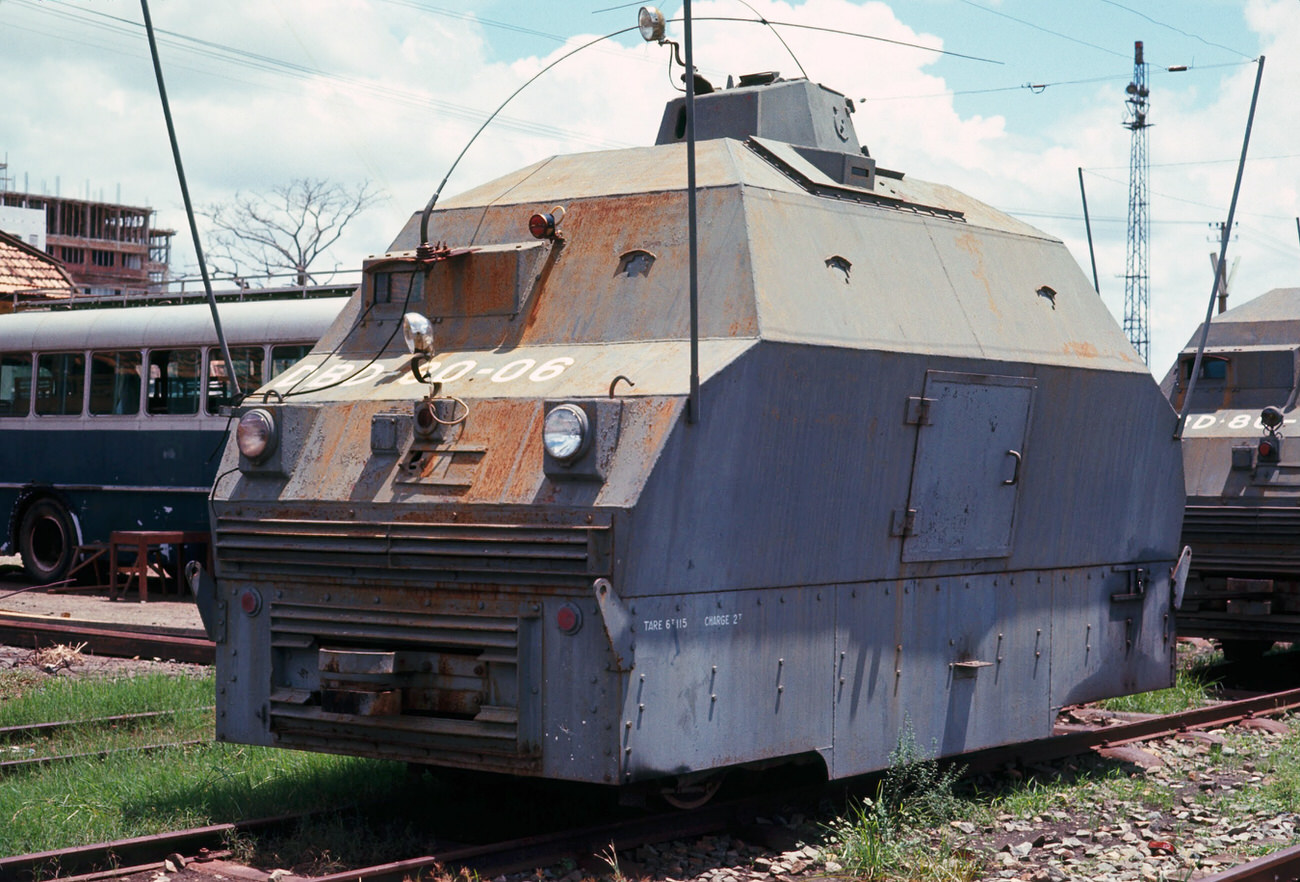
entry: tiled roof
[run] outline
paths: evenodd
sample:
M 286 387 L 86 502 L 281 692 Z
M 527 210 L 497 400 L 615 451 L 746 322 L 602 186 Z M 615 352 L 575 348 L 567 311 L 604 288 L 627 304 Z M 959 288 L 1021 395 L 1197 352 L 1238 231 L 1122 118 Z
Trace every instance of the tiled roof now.
M 0 295 L 27 294 L 52 298 L 67 298 L 75 290 L 73 282 L 61 265 L 53 258 L 30 246 L 15 236 L 0 231 Z

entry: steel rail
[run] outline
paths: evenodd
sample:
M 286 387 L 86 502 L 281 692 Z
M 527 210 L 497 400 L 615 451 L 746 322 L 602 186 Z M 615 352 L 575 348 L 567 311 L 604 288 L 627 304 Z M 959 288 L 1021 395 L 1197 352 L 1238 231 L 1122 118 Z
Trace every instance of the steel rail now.
M 215 658 L 215 645 L 199 630 L 174 631 L 170 633 L 145 630 L 134 630 L 125 626 L 73 621 L 57 622 L 20 615 L 8 614 L 0 616 L 0 643 L 23 648 L 40 648 L 84 642 L 89 650 L 97 655 L 113 657 L 157 657 L 180 662 L 212 664 Z
M 1193 730 L 1225 726 L 1258 716 L 1264 716 L 1300 707 L 1300 689 L 1292 689 L 1223 703 L 1206 707 L 1088 730 L 1073 731 L 1044 738 L 960 755 L 952 760 L 979 771 L 998 769 L 1010 762 L 1025 764 L 1054 760 L 1081 754 L 1093 750 L 1119 746 Z
M 711 833 L 745 822 L 771 808 L 773 798 L 815 800 L 828 792 L 824 785 L 780 794 L 738 799 L 689 812 L 677 812 L 489 844 L 451 847 L 441 853 L 315 877 L 310 882 L 401 882 L 441 868 L 466 867 L 486 876 L 546 866 L 574 856 L 587 857 L 611 846 L 622 850 L 642 844 Z M 999 768 L 1009 762 L 1034 762 L 1065 757 L 1191 730 L 1211 728 L 1300 707 L 1300 688 L 1227 702 L 1210 707 L 1053 736 L 1030 742 L 980 751 L 954 758 L 971 770 Z M 251 833 L 294 818 L 220 825 L 74 849 L 0 859 L 0 878 L 33 878 L 41 867 L 57 863 L 62 872 L 111 863 L 156 864 L 161 858 L 174 853 L 195 854 L 202 848 L 217 848 L 232 831 Z M 1288 868 L 1300 865 L 1299 846 L 1209 878 L 1214 882 L 1255 882 L 1300 878 Z M 831 787 L 840 793 L 858 790 L 850 780 Z
M 216 707 L 212 705 L 206 705 L 189 708 L 181 708 L 170 710 L 132 713 L 105 717 L 90 718 L 83 720 L 69 720 L 28 724 L 0 727 L 0 740 L 10 740 L 15 737 L 46 734 L 46 733 L 79 726 L 99 726 L 139 722 L 196 711 L 200 712 L 211 711 Z
M 50 877 L 50 867 L 57 868 L 59 878 L 126 866 L 137 868 L 160 865 L 163 860 L 174 853 L 189 856 L 221 849 L 229 837 L 236 834 L 260 834 L 296 823 L 305 815 L 296 814 L 236 823 L 226 823 L 49 851 L 0 858 L 0 880 L 20 882 Z
M 419 878 L 426 870 L 433 874 L 442 868 L 469 868 L 484 878 L 551 865 L 571 857 L 588 857 L 612 846 L 616 849 L 627 849 L 645 844 L 713 833 L 750 819 L 761 810 L 771 810 L 773 799 L 789 799 L 792 793 L 786 792 L 776 796 L 748 797 L 684 812 L 676 812 L 620 821 L 574 830 L 560 831 L 491 844 L 457 847 L 437 854 L 310 878 L 303 882 L 398 882 Z M 810 797 L 825 792 L 824 788 L 801 788 L 798 792 Z
M 1220 872 L 1210 876 L 1201 877 L 1199 882 L 1293 882 L 1300 877 L 1300 846 L 1292 846 L 1267 856 Z
M 116 754 L 153 752 L 169 748 L 211 744 L 215 743 L 209 739 L 200 739 L 149 745 L 143 745 L 109 749 L 73 754 L 63 754 L 25 758 L 0 762 L 0 775 L 19 769 L 28 767 L 50 765 L 55 763 L 83 759 L 103 759 Z

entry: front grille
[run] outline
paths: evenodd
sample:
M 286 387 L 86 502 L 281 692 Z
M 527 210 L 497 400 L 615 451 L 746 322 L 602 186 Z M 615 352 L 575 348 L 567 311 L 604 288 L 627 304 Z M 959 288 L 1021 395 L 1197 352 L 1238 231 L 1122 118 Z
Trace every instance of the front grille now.
M 529 690 L 521 689 L 520 678 L 527 639 L 522 627 L 532 619 L 508 614 L 466 614 L 445 610 L 433 611 L 408 603 L 385 604 L 388 608 L 367 608 L 365 594 L 349 592 L 332 602 L 292 591 L 293 597 L 271 602 L 269 610 L 274 666 L 269 723 L 277 742 L 282 746 L 420 762 L 485 767 L 514 772 L 532 771 L 537 763 Z M 352 654 L 390 655 L 403 661 L 377 673 L 340 673 L 328 671 L 325 659 Z M 351 696 L 383 697 L 392 703 L 376 711 L 344 711 L 331 704 L 332 689 Z
M 273 602 L 270 608 L 272 645 L 295 645 L 301 635 L 313 638 L 321 645 L 349 644 L 361 641 L 368 644 L 401 647 L 432 645 L 441 647 L 472 650 L 494 650 L 507 653 L 513 658 L 517 648 L 517 619 L 513 617 L 426 613 L 407 604 L 386 610 L 336 604 L 299 602 Z
M 368 522 L 219 516 L 216 529 L 216 553 L 224 572 L 254 570 L 261 574 L 340 578 L 391 575 L 401 571 L 450 582 L 588 586 L 593 578 L 610 575 L 610 528 L 606 525 L 524 525 L 520 524 Z
M 1300 574 L 1300 507 L 1216 506 L 1190 505 L 1186 507 L 1183 528 L 1183 542 L 1193 549 L 1193 568 L 1204 573 L 1218 572 L 1239 576 L 1255 574 Z

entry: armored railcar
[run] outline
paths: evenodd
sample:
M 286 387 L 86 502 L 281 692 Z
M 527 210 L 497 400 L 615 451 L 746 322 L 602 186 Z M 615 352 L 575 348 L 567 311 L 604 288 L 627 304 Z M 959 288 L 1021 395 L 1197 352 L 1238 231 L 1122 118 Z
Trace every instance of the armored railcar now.
M 1276 289 L 1213 317 L 1188 411 L 1183 440 L 1187 492 L 1183 539 L 1192 549 L 1192 568 L 1178 615 L 1178 631 L 1184 635 L 1219 638 L 1228 657 L 1247 658 L 1260 654 L 1275 642 L 1300 640 L 1300 442 L 1284 438 L 1294 423 L 1300 358 L 1300 288 Z M 1184 407 L 1202 334 L 1199 327 L 1161 383 L 1176 408 Z
M 809 81 L 761 77 L 698 98 L 699 408 L 691 410 L 686 158 L 682 99 L 668 104 L 656 146 L 551 158 L 468 191 L 434 210 L 424 243 L 417 212 L 385 253 L 370 259 L 354 306 L 307 359 L 246 402 L 213 492 L 216 582 L 196 574 L 217 648 L 220 739 L 623 786 L 794 757 L 819 758 L 832 778 L 884 767 L 902 736 L 946 755 L 1048 734 L 1061 705 L 1168 685 L 1172 677 L 1171 569 L 1178 546 L 1184 487 L 1173 411 L 1061 242 L 951 189 L 879 167 L 860 146 L 845 97 Z M 407 324 L 416 358 L 402 348 L 399 327 L 409 312 L 428 319 Z

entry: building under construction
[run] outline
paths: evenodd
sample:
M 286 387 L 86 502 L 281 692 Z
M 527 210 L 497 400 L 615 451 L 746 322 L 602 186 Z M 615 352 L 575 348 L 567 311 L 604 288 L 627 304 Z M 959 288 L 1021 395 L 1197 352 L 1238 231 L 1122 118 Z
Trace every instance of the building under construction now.
M 45 213 L 45 231 L 44 250 L 63 264 L 80 294 L 95 297 L 140 296 L 168 280 L 172 231 L 151 227 L 154 209 L 96 202 L 81 199 L 3 191 L 0 195 L 0 206 L 40 210 Z

